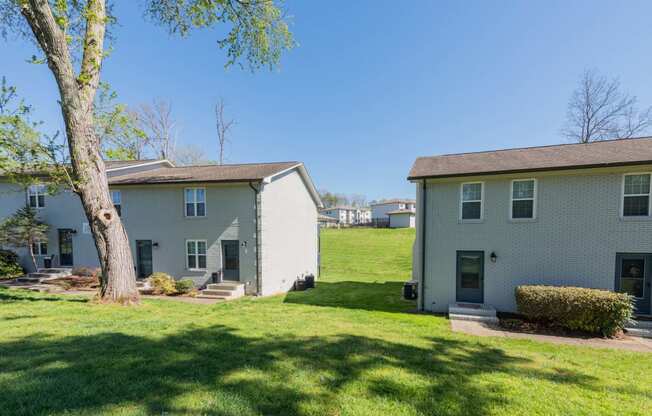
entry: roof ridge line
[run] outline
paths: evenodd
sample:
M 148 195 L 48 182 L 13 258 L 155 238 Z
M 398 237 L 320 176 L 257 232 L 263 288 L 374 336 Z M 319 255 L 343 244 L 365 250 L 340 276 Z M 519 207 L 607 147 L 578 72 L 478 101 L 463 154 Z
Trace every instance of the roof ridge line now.
M 258 162 L 245 163 L 223 164 L 201 164 L 193 165 L 175 166 L 169 169 L 178 168 L 182 168 L 205 167 L 223 167 L 244 166 L 263 165 L 286 164 L 301 164 L 304 162 L 296 161 L 281 161 L 277 162 L 264 162 L 256 163 Z
M 586 143 L 564 143 L 544 145 L 509 148 L 489 150 L 466 152 L 441 154 L 426 156 L 419 156 L 418 159 L 424 159 L 440 157 L 454 156 L 458 156 L 474 154 L 494 153 L 501 152 L 521 150 L 526 150 L 557 147 L 576 146 L 596 145 L 596 144 L 613 142 L 630 141 L 645 139 L 652 139 L 652 136 L 639 136 L 641 137 L 621 138 L 595 141 Z

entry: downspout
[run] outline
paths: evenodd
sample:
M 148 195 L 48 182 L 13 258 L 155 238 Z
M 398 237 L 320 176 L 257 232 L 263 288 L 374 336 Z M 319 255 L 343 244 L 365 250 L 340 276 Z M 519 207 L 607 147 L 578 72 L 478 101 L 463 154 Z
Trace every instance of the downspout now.
M 252 182 L 249 182 L 249 186 L 254 192 L 254 197 L 255 239 L 256 268 L 256 296 L 260 296 L 262 293 L 261 289 L 262 285 L 262 275 L 261 248 L 260 240 L 261 232 L 260 216 L 259 207 L 259 203 L 260 189 L 255 187 Z
M 422 183 L 422 190 L 421 195 L 422 199 L 422 203 L 421 228 L 421 273 L 419 286 L 420 298 L 420 310 L 423 311 L 425 310 L 425 286 L 426 254 L 426 224 L 427 202 L 427 193 L 426 180 L 424 179 Z

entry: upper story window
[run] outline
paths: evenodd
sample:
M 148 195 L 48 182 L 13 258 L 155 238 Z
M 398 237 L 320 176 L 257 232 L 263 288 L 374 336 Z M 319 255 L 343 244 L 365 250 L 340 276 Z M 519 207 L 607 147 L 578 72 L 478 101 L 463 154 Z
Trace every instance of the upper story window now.
M 34 255 L 39 256 L 43 256 L 47 255 L 48 250 L 47 247 L 47 242 L 37 241 L 36 241 L 32 243 L 32 251 Z
M 512 181 L 511 190 L 511 205 L 510 209 L 511 215 L 511 219 L 534 219 L 536 214 L 536 179 L 525 179 L 523 180 L 516 180 Z
M 119 216 L 121 216 L 121 191 L 117 190 L 113 190 L 112 192 L 111 190 L 111 196 L 114 207 L 116 210 Z
M 475 182 L 473 183 L 463 183 L 461 186 L 461 199 L 460 216 L 461 220 L 482 220 L 483 204 L 483 182 Z
M 186 188 L 184 193 L 185 197 L 185 213 L 186 217 L 203 217 L 206 215 L 205 188 Z
M 650 174 L 628 174 L 624 176 L 623 189 L 623 195 L 622 214 L 624 217 L 641 216 L 650 216 Z
M 45 185 L 31 185 L 28 189 L 28 203 L 31 208 L 41 208 L 45 207 L 45 195 L 47 189 Z
M 187 267 L 189 270 L 197 269 L 201 270 L 206 269 L 206 250 L 207 244 L 206 240 L 187 240 L 186 243 Z

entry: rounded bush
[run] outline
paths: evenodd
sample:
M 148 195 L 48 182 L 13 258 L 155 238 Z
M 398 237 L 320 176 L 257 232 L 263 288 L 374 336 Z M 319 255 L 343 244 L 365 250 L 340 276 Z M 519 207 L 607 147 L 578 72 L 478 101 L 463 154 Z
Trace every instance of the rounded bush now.
M 632 316 L 634 309 L 631 296 L 624 294 L 604 290 L 574 287 L 563 287 L 536 285 L 518 286 L 515 291 L 516 302 L 518 311 L 529 319 L 556 325 L 572 330 L 577 330 L 609 336 L 613 336 L 623 329 Z
M 167 274 L 162 272 L 156 272 L 151 275 L 148 279 L 153 294 L 161 295 L 171 295 L 176 293 L 176 287 L 174 278 Z
M 0 280 L 7 279 L 12 279 L 16 277 L 20 276 L 24 274 L 24 270 L 20 264 L 18 255 L 12 251 L 8 250 L 0 250 Z
M 187 294 L 191 292 L 194 288 L 195 287 L 194 282 L 192 279 L 184 278 L 186 279 L 177 280 L 175 283 L 176 291 L 181 294 Z

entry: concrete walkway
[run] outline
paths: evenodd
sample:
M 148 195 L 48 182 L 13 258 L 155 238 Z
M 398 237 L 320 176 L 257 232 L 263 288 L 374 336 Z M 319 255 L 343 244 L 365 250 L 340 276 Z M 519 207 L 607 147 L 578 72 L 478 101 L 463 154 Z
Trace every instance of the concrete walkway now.
M 519 339 L 526 339 L 550 343 L 593 347 L 618 349 L 641 352 L 647 352 L 652 353 L 652 339 L 648 339 L 628 336 L 620 339 L 590 338 L 583 338 L 536 334 L 508 331 L 496 326 L 480 322 L 460 320 L 454 319 L 450 321 L 452 330 L 455 332 L 484 337 L 499 337 Z

